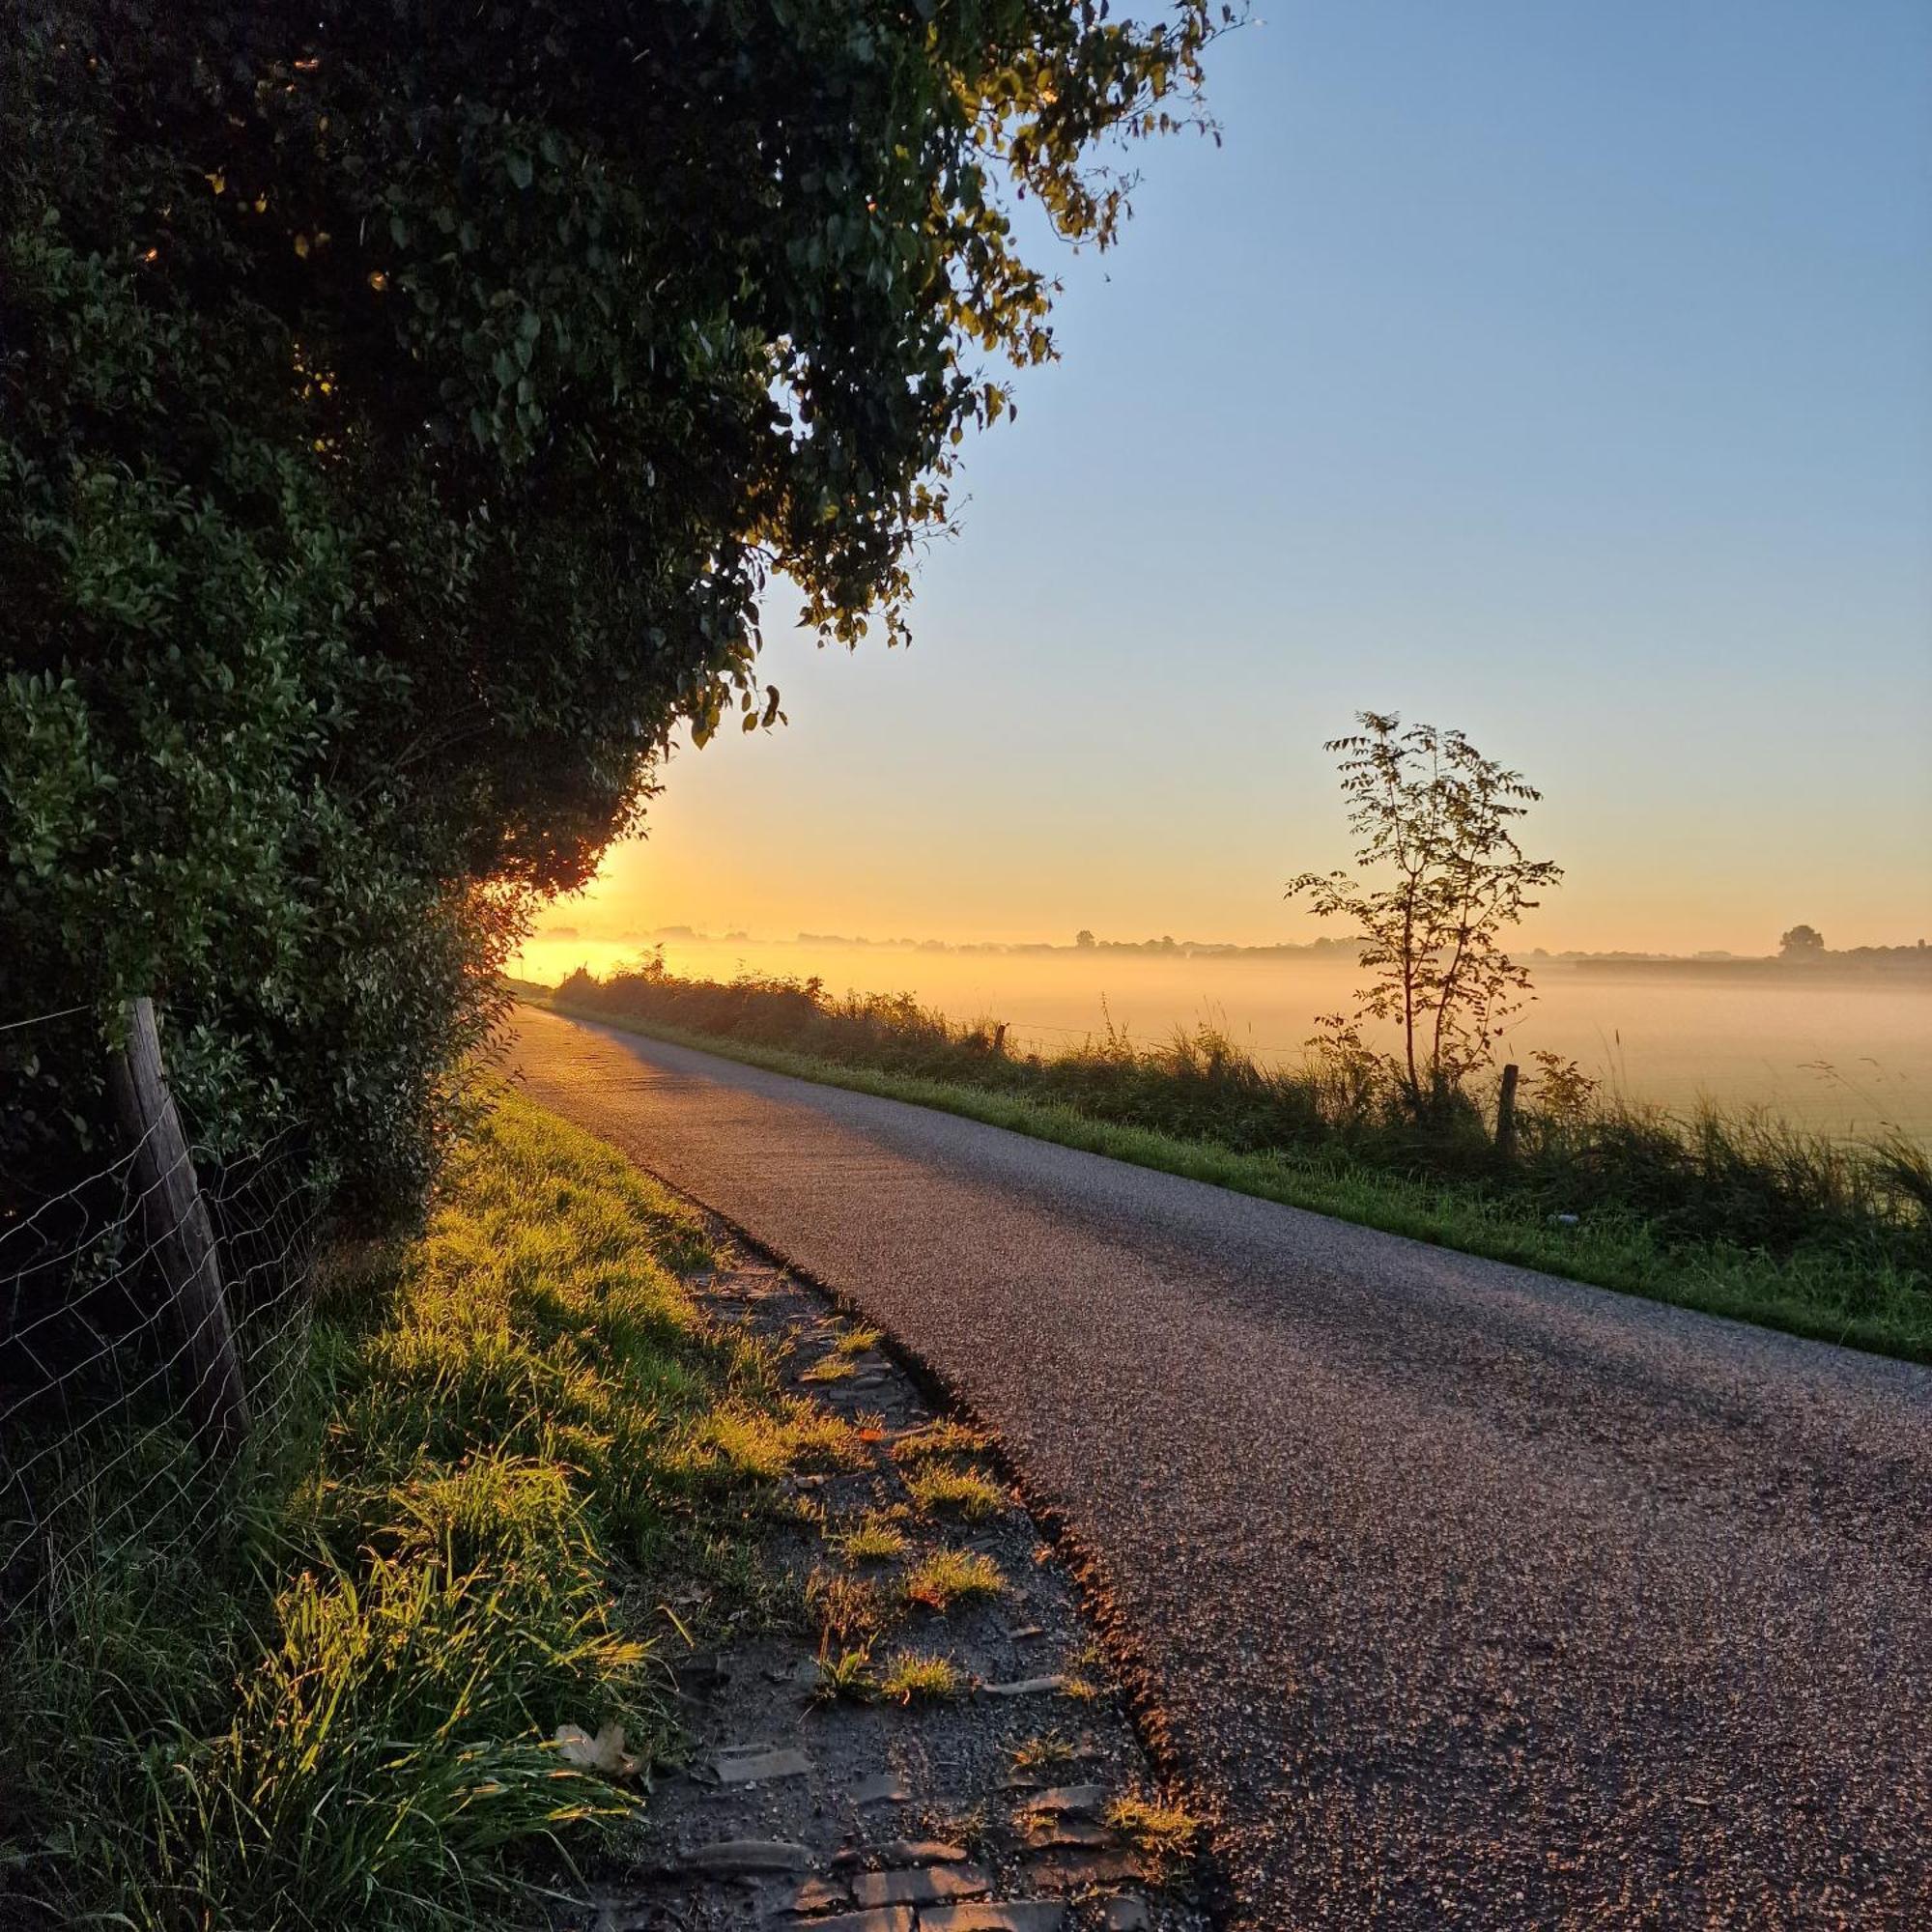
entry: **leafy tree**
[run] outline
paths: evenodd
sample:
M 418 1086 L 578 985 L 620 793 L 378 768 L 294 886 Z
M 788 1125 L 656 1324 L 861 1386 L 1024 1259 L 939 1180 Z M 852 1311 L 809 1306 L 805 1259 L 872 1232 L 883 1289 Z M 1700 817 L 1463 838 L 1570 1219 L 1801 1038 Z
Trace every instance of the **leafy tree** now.
M 1502 949 L 1503 936 L 1562 874 L 1556 864 L 1525 859 L 1513 829 L 1539 795 L 1519 774 L 1481 754 L 1460 731 L 1402 724 L 1398 715 L 1362 712 L 1360 732 L 1328 742 L 1324 749 L 1338 753 L 1350 825 L 1359 838 L 1354 870 L 1300 874 L 1286 888 L 1289 898 L 1306 895 L 1319 917 L 1347 919 L 1361 936 L 1360 963 L 1374 971 L 1353 1016 L 1329 1020 L 1329 1037 L 1350 1062 L 1360 1062 L 1362 1022 L 1394 1022 L 1402 1042 L 1393 1069 L 1403 1097 L 1418 1119 L 1446 1110 L 1470 1073 L 1492 1058 L 1494 1042 L 1530 990 L 1530 974 Z
M 1051 359 L 1053 280 L 1023 254 L 1006 203 L 1032 200 L 1064 240 L 1106 247 L 1119 236 L 1130 182 L 1096 145 L 1199 120 L 1200 52 L 1220 24 L 1208 0 L 1176 0 L 1149 23 L 1063 0 L 533 0 L 457 7 L 411 0 L 16 0 L 0 30 L 0 920 L 11 936 L 3 1001 L 11 1015 L 156 991 L 174 1024 L 169 1047 L 199 1118 L 238 1136 L 292 1113 L 366 1180 L 408 1197 L 427 1173 L 436 1098 L 451 1065 L 489 1027 L 492 976 L 531 896 L 575 888 L 643 810 L 671 733 L 776 722 L 780 694 L 757 678 L 759 593 L 781 571 L 822 639 L 902 639 L 911 560 L 952 515 L 948 492 L 963 436 L 1010 409 L 998 368 Z M 93 1042 L 75 1034 L 59 1085 L 71 1103 Z
M 1094 935 L 1091 929 L 1082 928 L 1076 935 L 1075 940 L 1076 947 L 1082 950 L 1094 949 L 1097 943 Z
M 1783 933 L 1779 942 L 1781 955 L 1787 958 L 1805 959 L 1821 956 L 1826 949 L 1823 935 L 1810 925 L 1801 923 Z

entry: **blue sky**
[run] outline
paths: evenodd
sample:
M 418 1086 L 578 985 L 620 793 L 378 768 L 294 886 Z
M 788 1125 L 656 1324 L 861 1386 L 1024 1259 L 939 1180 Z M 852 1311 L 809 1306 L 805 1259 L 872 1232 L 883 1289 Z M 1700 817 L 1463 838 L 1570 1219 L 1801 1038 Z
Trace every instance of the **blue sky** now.
M 1187 136 L 1143 148 L 1136 217 L 1117 251 L 1063 260 L 1062 363 L 1022 380 L 1019 417 L 969 447 L 963 531 L 923 568 L 911 652 L 816 653 L 772 611 L 770 671 L 784 690 L 790 728 L 675 758 L 647 847 L 614 854 L 592 902 L 559 919 L 995 937 L 1159 931 L 1256 940 L 1307 934 L 1280 880 L 1346 856 L 1332 770 L 1319 747 L 1364 705 L 1462 727 L 1543 786 L 1538 845 L 1571 873 L 1533 937 L 1551 944 L 1765 948 L 1800 918 L 1846 944 L 1932 936 L 1932 14 L 1924 0 L 1575 5 L 1553 0 L 1313 0 L 1272 8 L 1210 57 L 1222 148 Z

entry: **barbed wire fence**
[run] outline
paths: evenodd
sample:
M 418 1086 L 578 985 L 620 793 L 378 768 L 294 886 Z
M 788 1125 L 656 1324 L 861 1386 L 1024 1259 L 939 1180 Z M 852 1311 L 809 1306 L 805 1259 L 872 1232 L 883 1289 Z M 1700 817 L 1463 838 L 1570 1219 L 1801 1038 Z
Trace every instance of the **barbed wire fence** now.
M 239 1504 L 250 1461 L 272 1450 L 291 1419 L 301 1379 L 324 1197 L 295 1128 L 241 1152 L 196 1136 L 168 1093 L 132 1094 L 125 1065 L 137 1062 L 144 1030 L 162 1078 L 152 1009 L 140 1001 L 129 1018 L 130 1042 L 112 1084 L 122 1091 L 120 1144 L 40 1189 L 16 1175 L 0 1187 L 0 1628 L 23 1611 L 55 1616 L 86 1584 L 103 1552 L 163 1538 L 172 1551 L 219 1540 Z M 73 1018 L 74 1009 L 9 1023 L 0 1039 L 10 1065 L 32 1065 L 33 1032 Z

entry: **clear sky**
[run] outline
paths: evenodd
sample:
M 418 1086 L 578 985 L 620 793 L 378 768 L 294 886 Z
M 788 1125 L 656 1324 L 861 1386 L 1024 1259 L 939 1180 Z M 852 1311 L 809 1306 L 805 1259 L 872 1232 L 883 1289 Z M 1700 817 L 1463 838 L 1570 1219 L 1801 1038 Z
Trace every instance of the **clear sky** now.
M 818 652 L 773 609 L 768 671 L 783 691 L 790 727 L 673 758 L 646 844 L 613 852 L 590 898 L 553 915 L 589 929 L 667 923 L 968 938 L 1173 935 L 1260 941 L 1311 936 L 1280 882 L 1347 856 L 1332 768 L 1319 747 L 1367 705 L 1463 729 L 1544 788 L 1531 840 L 1570 875 L 1530 936 L 1547 945 L 1764 951 L 1800 919 L 1839 946 L 1932 937 L 1932 6 L 1925 0 L 1301 0 L 1222 43 L 1209 68 L 1223 148 L 1186 137 L 1144 147 L 1136 217 L 1117 251 L 1065 259 L 1060 363 L 1024 379 L 1018 418 L 969 446 L 963 532 L 924 565 L 911 651 Z

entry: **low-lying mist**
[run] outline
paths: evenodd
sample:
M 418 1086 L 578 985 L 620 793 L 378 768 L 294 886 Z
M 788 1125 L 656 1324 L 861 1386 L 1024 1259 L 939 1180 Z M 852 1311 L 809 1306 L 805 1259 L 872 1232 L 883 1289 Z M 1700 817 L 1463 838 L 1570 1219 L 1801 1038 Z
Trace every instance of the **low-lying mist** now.
M 1890 1125 L 1932 1143 L 1932 978 L 1815 976 L 1801 973 L 1617 971 L 1558 960 L 1533 964 L 1537 996 L 1507 1038 L 1507 1056 L 1521 1060 L 1540 1048 L 1573 1059 L 1627 1097 L 1686 1110 L 1704 1096 L 1730 1108 L 1765 1106 L 1799 1123 L 1852 1134 Z M 1226 957 L 1070 949 L 1040 953 L 980 952 L 841 944 L 670 938 L 662 943 L 668 967 L 683 977 L 729 979 L 740 971 L 820 978 L 833 992 L 910 992 L 956 1019 L 1005 1019 L 1015 1043 L 1048 1047 L 1076 1041 L 1112 1022 L 1147 1041 L 1208 1019 L 1266 1064 L 1298 1061 L 1317 1015 L 1349 1009 L 1360 970 L 1344 954 Z M 526 946 L 520 971 L 552 984 L 582 964 L 600 974 L 649 950 L 641 943 L 539 936 Z

